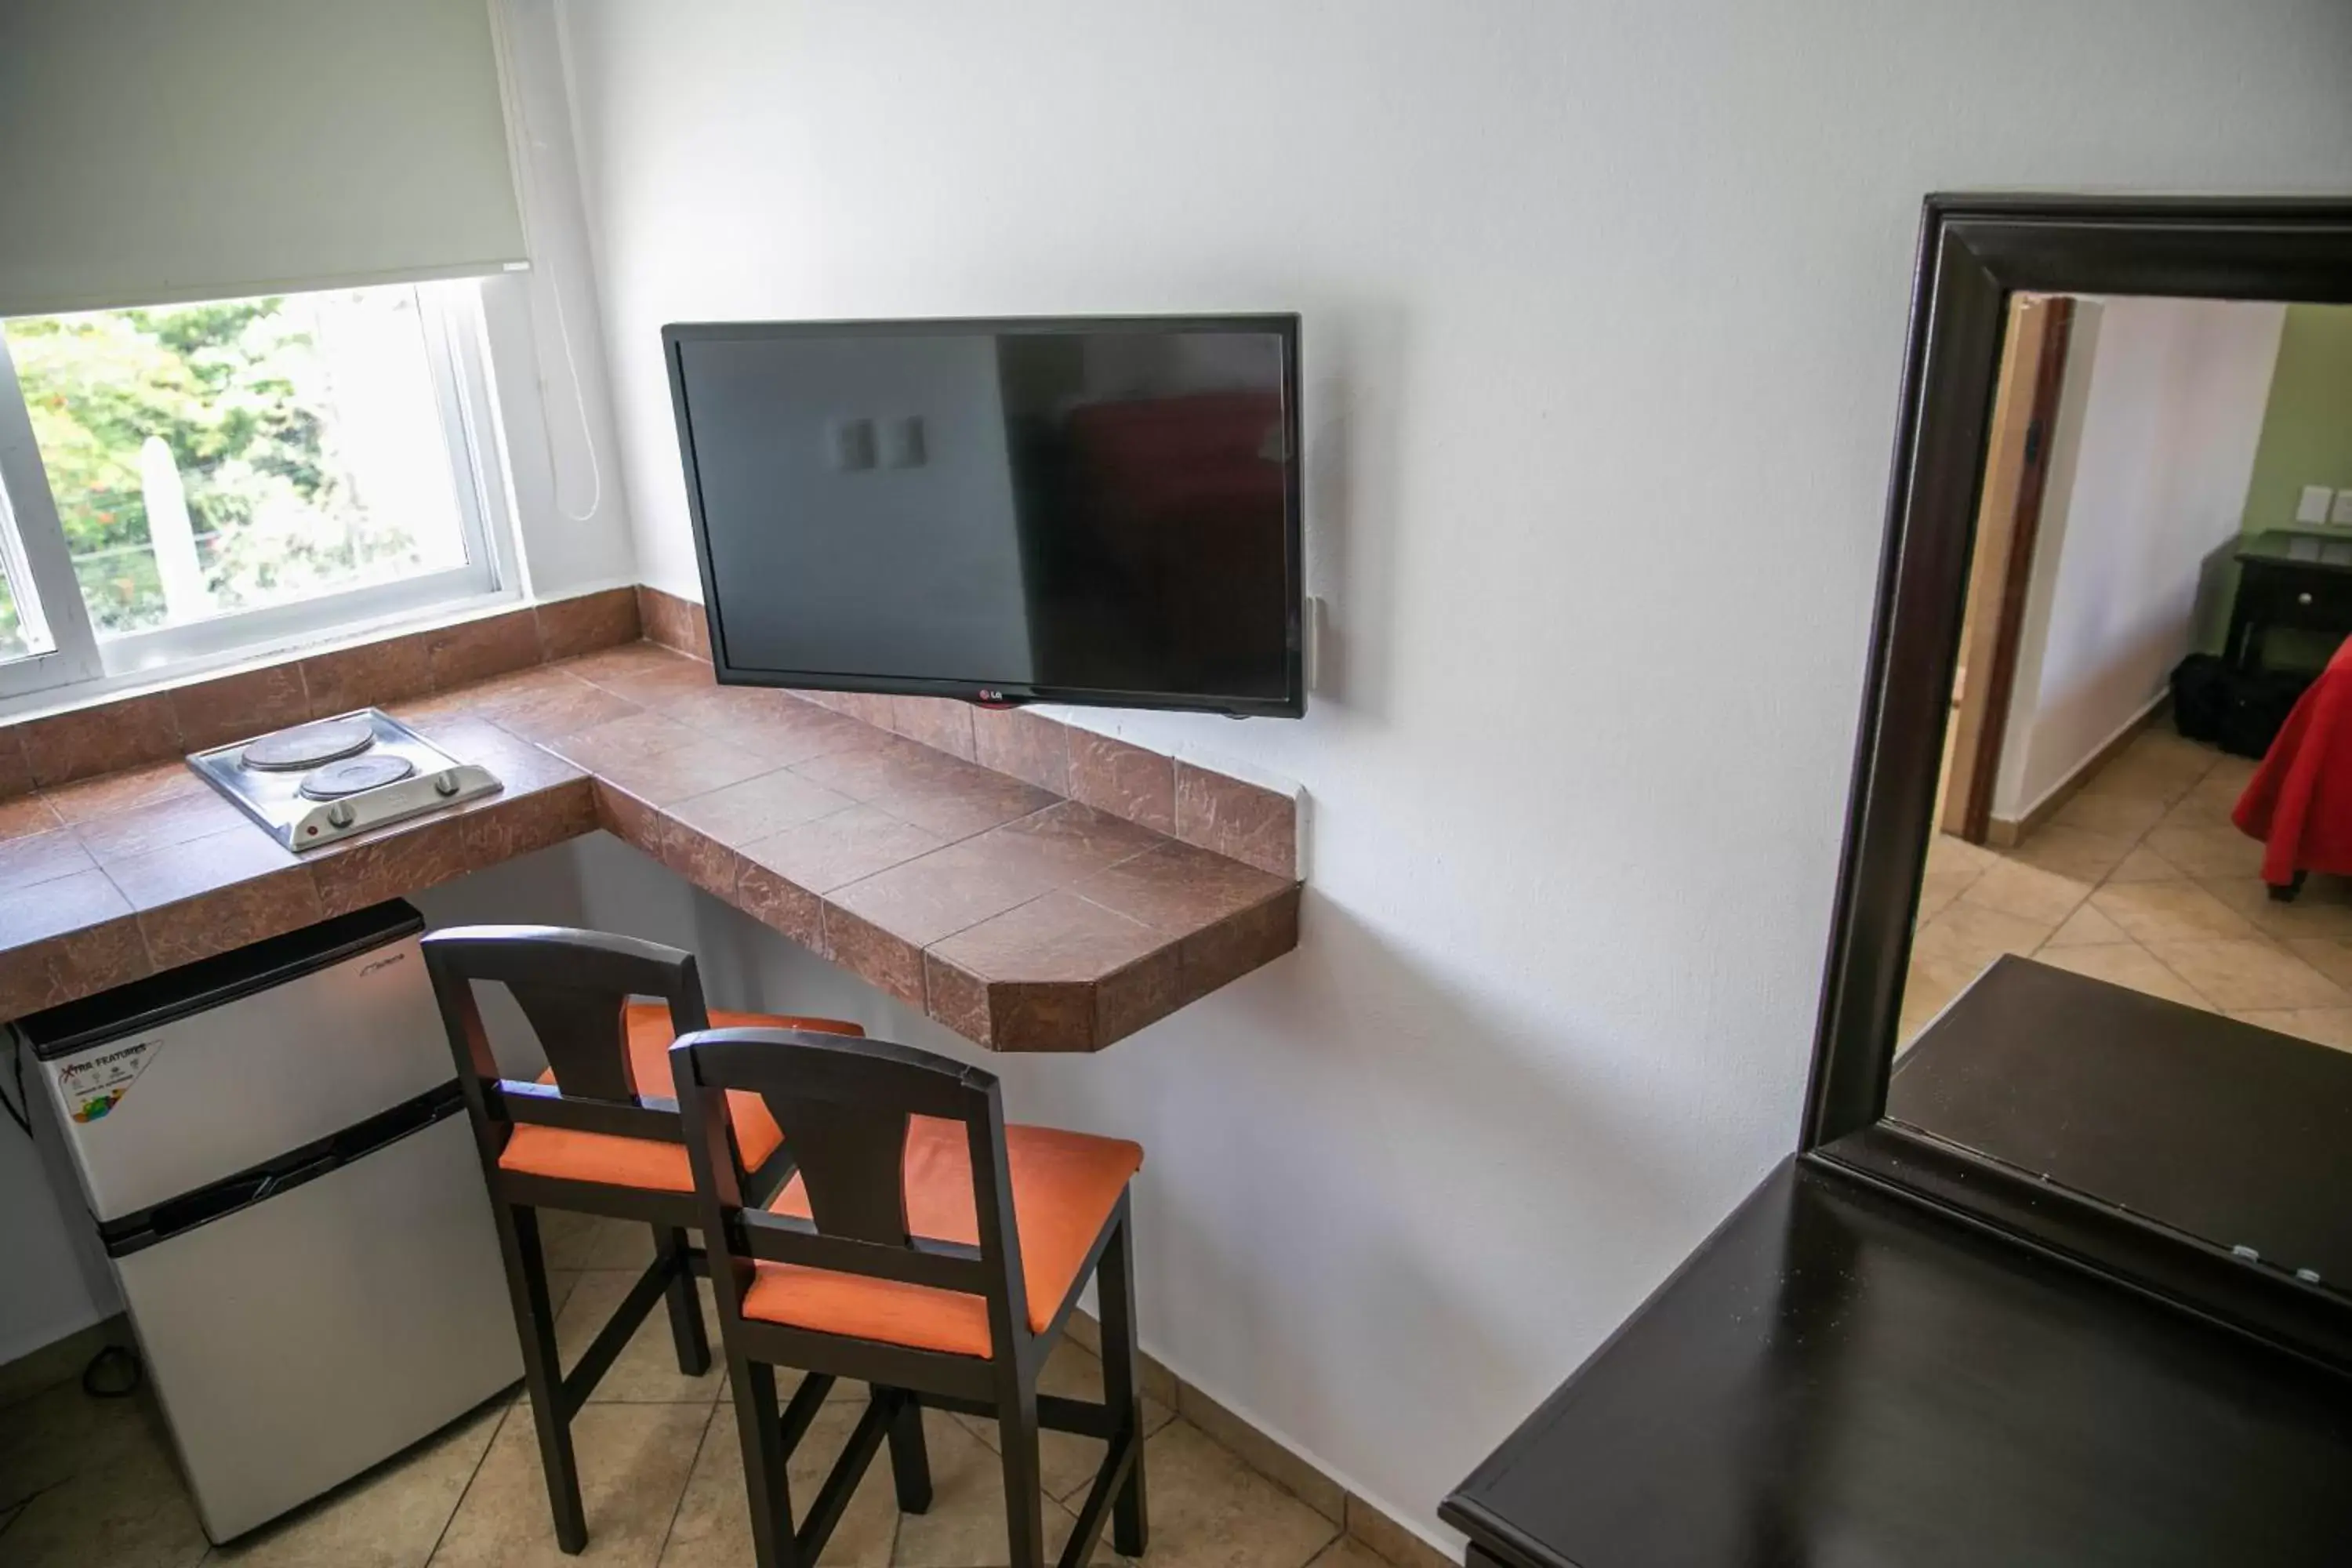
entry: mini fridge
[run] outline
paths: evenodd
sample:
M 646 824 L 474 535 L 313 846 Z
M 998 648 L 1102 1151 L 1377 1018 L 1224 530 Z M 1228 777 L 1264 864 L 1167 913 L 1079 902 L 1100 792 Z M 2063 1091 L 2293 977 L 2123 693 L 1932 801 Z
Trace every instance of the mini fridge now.
M 37 1015 L 16 1025 L 48 1091 L 206 1534 L 222 1542 L 304 1502 L 434 1432 L 520 1378 L 520 1357 L 489 1205 L 449 1051 L 416 942 L 423 918 L 395 900 Z

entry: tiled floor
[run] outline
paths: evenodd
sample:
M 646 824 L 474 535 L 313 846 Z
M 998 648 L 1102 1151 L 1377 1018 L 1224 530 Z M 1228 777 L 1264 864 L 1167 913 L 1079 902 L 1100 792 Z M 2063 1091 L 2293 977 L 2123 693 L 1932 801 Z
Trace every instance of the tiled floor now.
M 2263 846 L 2236 830 L 2227 817 L 2255 766 L 2158 728 L 2145 731 L 2021 846 L 1999 851 L 1938 835 L 1929 855 L 1902 1013 L 1900 1037 L 1906 1043 L 1999 954 L 2014 953 L 2339 1047 L 2352 1049 L 2352 881 L 2315 876 L 2294 903 L 2273 902 L 2258 875 Z
M 574 1423 L 591 1540 L 580 1558 L 562 1557 L 552 1538 L 528 1405 L 505 1396 L 324 1500 L 223 1550 L 207 1547 L 152 1415 L 142 1401 L 91 1402 L 68 1382 L 0 1411 L 0 1563 L 9 1568 L 528 1568 L 572 1563 L 701 1568 L 751 1563 L 749 1528 L 734 1424 L 720 1369 L 695 1379 L 677 1374 L 665 1321 L 654 1315 Z M 1144 1562 L 1178 1568 L 1387 1568 L 1335 1524 L 1154 1400 L 1147 1447 L 1152 1543 Z M 821 1561 L 874 1568 L 979 1568 L 1005 1562 L 1003 1497 L 992 1424 L 930 1412 L 925 1419 L 936 1499 L 926 1515 L 899 1515 L 885 1460 L 877 1458 Z M 646 1258 L 644 1227 L 581 1220 L 550 1232 L 551 1264 L 561 1265 L 559 1332 L 571 1354 L 586 1342 Z M 1095 1440 L 1047 1434 L 1043 1457 L 1050 1549 L 1059 1551 L 1101 1451 Z M 793 1458 L 795 1506 L 803 1508 L 856 1421 L 862 1388 L 842 1387 Z M 1066 1340 L 1047 1370 L 1048 1390 L 1099 1396 L 1099 1363 Z M 1106 1537 L 1095 1562 L 1117 1563 Z

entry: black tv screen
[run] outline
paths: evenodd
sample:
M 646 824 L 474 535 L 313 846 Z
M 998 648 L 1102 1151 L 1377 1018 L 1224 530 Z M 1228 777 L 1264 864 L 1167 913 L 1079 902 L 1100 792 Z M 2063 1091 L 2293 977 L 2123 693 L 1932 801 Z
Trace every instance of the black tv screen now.
M 987 702 L 1053 701 L 1296 716 L 1303 711 L 1297 316 L 670 325 L 664 337 L 717 673 L 724 682 L 961 697 Z

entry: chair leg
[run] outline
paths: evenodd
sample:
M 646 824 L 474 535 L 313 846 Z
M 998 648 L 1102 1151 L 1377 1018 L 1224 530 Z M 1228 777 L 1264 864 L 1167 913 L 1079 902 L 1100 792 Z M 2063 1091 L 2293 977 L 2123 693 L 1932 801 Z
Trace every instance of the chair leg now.
M 1045 1557 L 1039 1454 L 1039 1426 L 1034 1383 L 1022 1378 L 1018 1387 L 1000 1397 L 998 1413 L 1001 1455 L 1007 1515 L 1008 1559 L 1011 1568 L 1044 1568 Z
M 555 1531 L 560 1549 L 569 1555 L 583 1551 L 587 1537 L 576 1462 L 562 1402 L 562 1373 L 535 1208 L 496 1202 L 495 1208 L 522 1355 L 525 1384 L 530 1396 Z
M 767 1364 L 730 1354 L 729 1365 L 752 1528 L 756 1568 L 799 1568 L 786 1468 L 787 1458 L 773 1367 Z
M 918 1396 L 907 1390 L 891 1391 L 897 1402 L 888 1433 L 888 1443 L 898 1506 L 902 1512 L 919 1514 L 928 1512 L 933 1495 L 923 1424 L 922 1408 Z
M 1105 1401 L 1136 1444 L 1133 1458 L 1112 1510 L 1113 1548 L 1126 1557 L 1141 1557 L 1148 1545 L 1148 1506 L 1143 1441 L 1144 1419 L 1136 1320 L 1131 1210 L 1129 1199 L 1122 1196 L 1112 1236 L 1102 1255 L 1097 1277 L 1100 1320 Z
M 656 1225 L 653 1228 L 656 1255 L 674 1269 L 666 1295 L 679 1372 L 686 1376 L 700 1376 L 710 1367 L 710 1353 L 697 1287 L 688 1258 L 690 1248 L 684 1229 Z

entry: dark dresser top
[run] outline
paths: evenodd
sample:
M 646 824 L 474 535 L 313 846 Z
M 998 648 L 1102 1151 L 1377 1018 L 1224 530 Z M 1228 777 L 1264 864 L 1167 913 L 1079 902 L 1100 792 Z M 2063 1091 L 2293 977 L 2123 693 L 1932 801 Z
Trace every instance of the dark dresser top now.
M 2294 566 L 2352 573 L 2352 534 L 2326 534 L 2291 530 L 2270 530 L 2246 537 L 2236 552 L 2238 562 L 2256 564 Z
M 2225 1247 L 2245 1246 L 2282 1270 L 2309 1269 L 2339 1287 L 2352 1277 L 2352 1054 L 2015 956 L 2003 956 L 1966 989 L 1895 1064 L 1886 1115 L 2016 1168 Z
M 1440 1515 L 1504 1563 L 1584 1568 L 2121 1568 L 2352 1563 L 2352 1384 L 1839 1174 L 1793 1162 L 1778 1169 L 1626 1325 L 1444 1501 Z

